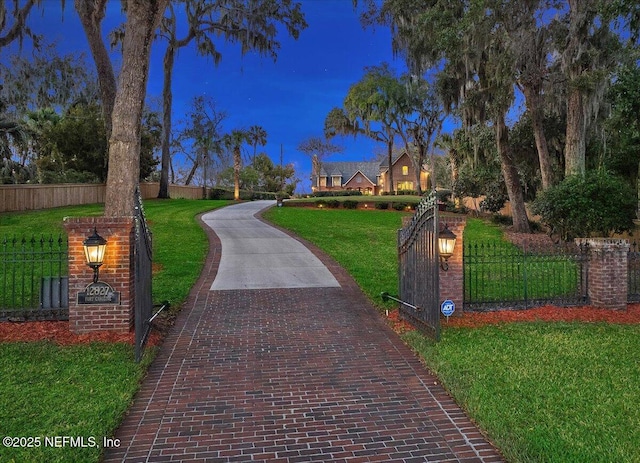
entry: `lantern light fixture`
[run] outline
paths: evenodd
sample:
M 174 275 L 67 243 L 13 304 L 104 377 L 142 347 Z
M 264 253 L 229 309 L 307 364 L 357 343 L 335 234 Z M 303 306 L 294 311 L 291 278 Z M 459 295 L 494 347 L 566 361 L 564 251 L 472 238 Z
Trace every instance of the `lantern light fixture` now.
M 447 224 L 445 224 L 443 229 L 439 232 L 438 239 L 438 244 L 442 270 L 447 271 L 449 266 L 448 265 L 448 260 L 453 254 L 456 242 L 457 236 L 449 229 Z
M 94 270 L 93 282 L 97 284 L 99 275 L 99 267 L 103 264 L 107 240 L 98 234 L 95 226 L 93 234 L 83 241 L 83 246 L 87 265 Z

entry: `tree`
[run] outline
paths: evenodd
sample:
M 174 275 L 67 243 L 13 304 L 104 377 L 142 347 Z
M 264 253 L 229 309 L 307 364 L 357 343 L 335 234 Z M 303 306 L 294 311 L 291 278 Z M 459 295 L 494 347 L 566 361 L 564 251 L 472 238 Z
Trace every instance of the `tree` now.
M 248 133 L 248 142 L 253 148 L 252 161 L 250 162 L 254 163 L 256 162 L 257 150 L 257 146 L 265 146 L 267 142 L 267 134 L 266 130 L 262 126 L 254 125 L 249 128 Z
M 170 154 L 171 115 L 172 105 L 172 78 L 176 52 L 180 48 L 188 46 L 194 40 L 199 54 L 213 58 L 214 64 L 218 64 L 222 57 L 212 38 L 221 36 L 225 41 L 241 44 L 241 54 L 251 51 L 256 51 L 262 55 L 270 55 L 275 61 L 280 44 L 276 38 L 278 31 L 278 25 L 283 24 L 291 36 L 297 39 L 301 30 L 307 27 L 300 5 L 289 1 L 281 2 L 274 0 L 258 0 L 251 2 L 239 0 L 230 0 L 226 2 L 212 2 L 205 0 L 177 0 L 174 5 L 182 5 L 189 24 L 185 34 L 179 39 L 177 29 L 177 17 L 172 2 L 167 10 L 168 14 L 162 22 L 161 36 L 166 37 L 167 45 L 164 57 L 163 118 L 162 168 L 159 197 L 164 198 L 168 197 L 168 173 Z
M 490 121 L 495 131 L 502 172 L 512 207 L 514 228 L 521 232 L 529 232 L 529 226 L 520 182 L 509 137 L 509 129 L 506 123 L 506 115 L 514 100 L 515 61 L 508 37 L 509 23 L 514 20 L 511 2 L 507 0 L 470 0 L 453 5 L 437 3 L 429 4 L 418 4 L 409 0 L 387 0 L 381 10 L 381 19 L 391 24 L 394 49 L 403 53 L 411 70 L 420 75 L 429 67 L 444 60 L 438 81 L 439 91 L 446 109 L 457 111 L 465 126 Z M 439 30 L 436 38 L 426 33 L 432 30 Z
M 40 0 L 28 0 L 21 6 L 19 0 L 5 0 L 0 5 L 0 49 L 17 40 L 22 44 L 24 37 L 26 36 L 32 39 L 35 48 L 39 47 L 39 36 L 35 35 L 26 25 L 26 20 L 34 5 L 38 4 Z M 9 9 L 7 4 L 12 4 L 13 8 Z
M 234 198 L 236 201 L 240 200 L 240 173 L 242 166 L 242 159 L 241 152 L 242 144 L 248 141 L 248 133 L 246 130 L 236 129 L 223 136 L 223 144 L 233 152 L 234 185 Z
M 565 148 L 565 176 L 578 175 L 584 176 L 586 167 L 585 157 L 586 149 L 587 130 L 591 121 L 598 112 L 609 79 L 620 55 L 621 47 L 620 40 L 611 29 L 611 22 L 602 13 L 608 8 L 606 3 L 599 0 L 568 0 L 569 12 L 562 22 L 557 24 L 559 32 L 557 47 L 561 52 L 561 68 L 568 81 L 567 110 L 567 122 Z
M 312 178 L 315 177 L 319 183 L 319 179 L 322 163 L 325 159 L 334 154 L 343 152 L 344 148 L 341 146 L 333 144 L 327 140 L 319 137 L 309 137 L 298 144 L 297 150 L 308 156 L 312 162 Z
M 189 140 L 197 154 L 193 158 L 193 163 L 185 181 L 185 185 L 191 184 L 197 170 L 201 165 L 203 168 L 203 175 L 206 183 L 207 172 L 211 159 L 211 154 L 216 154 L 219 156 L 224 144 L 223 136 L 221 132 L 223 122 L 226 117 L 226 113 L 217 109 L 215 103 L 210 97 L 198 96 L 193 99 L 191 105 L 191 111 L 187 114 L 188 118 L 186 125 L 178 137 L 179 141 L 184 141 Z

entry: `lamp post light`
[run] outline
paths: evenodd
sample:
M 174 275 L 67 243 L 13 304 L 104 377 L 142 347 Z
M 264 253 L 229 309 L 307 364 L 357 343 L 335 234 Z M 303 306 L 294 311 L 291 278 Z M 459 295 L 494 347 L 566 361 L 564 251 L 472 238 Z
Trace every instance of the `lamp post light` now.
M 448 264 L 448 260 L 453 254 L 457 237 L 448 227 L 446 223 L 443 229 L 439 233 L 438 237 L 438 241 L 439 253 L 441 261 L 441 266 L 442 270 L 447 271 L 449 267 Z
M 107 240 L 100 236 L 97 232 L 95 226 L 93 234 L 83 241 L 83 244 L 87 265 L 94 270 L 93 282 L 97 284 L 99 275 L 99 268 L 103 263 Z

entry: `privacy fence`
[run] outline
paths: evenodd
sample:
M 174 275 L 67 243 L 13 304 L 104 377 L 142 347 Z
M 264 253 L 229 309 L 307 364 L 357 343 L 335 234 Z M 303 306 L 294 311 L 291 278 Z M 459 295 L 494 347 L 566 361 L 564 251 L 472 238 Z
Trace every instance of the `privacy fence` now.
M 105 184 L 53 184 L 51 185 L 0 185 L 0 213 L 5 212 L 43 209 L 74 205 L 104 203 L 105 197 Z M 203 187 L 176 185 L 171 184 L 169 188 L 169 194 L 173 198 L 199 199 L 203 197 Z M 159 190 L 159 183 L 141 183 L 140 188 L 143 200 L 157 197 Z

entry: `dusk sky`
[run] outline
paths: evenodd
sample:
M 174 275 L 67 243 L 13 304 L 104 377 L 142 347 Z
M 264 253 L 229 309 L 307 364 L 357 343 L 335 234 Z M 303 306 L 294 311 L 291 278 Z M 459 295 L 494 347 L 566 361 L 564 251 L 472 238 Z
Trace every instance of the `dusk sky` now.
M 228 116 L 224 123 L 224 131 L 256 125 L 262 126 L 268 132 L 268 143 L 264 150 L 275 163 L 279 162 L 281 144 L 283 149 L 285 163 L 294 163 L 298 177 L 303 181 L 298 190 L 309 191 L 310 160 L 295 149 L 299 143 L 310 136 L 322 136 L 325 115 L 335 106 L 341 106 L 349 88 L 363 76 L 365 67 L 387 62 L 399 73 L 404 71 L 403 61 L 392 57 L 389 30 L 381 27 L 363 29 L 351 0 L 301 0 L 302 6 L 308 26 L 296 41 L 283 32 L 279 37 L 281 45 L 277 61 L 251 54 L 242 57 L 238 46 L 216 43 L 223 55 L 221 63 L 215 68 L 211 59 L 196 56 L 193 48 L 181 48 L 177 57 L 174 76 L 174 122 L 184 119 L 186 111 L 194 96 L 207 95 L 214 99 L 218 109 L 226 112 Z M 86 40 L 71 1 L 67 2 L 65 11 L 61 12 L 59 0 L 44 0 L 45 11 L 33 13 L 30 23 L 34 32 L 46 34 L 48 41 L 57 41 L 61 52 L 86 51 L 89 63 L 93 64 L 88 51 Z M 356 139 L 349 137 L 333 141 L 345 147 L 345 153 L 332 156 L 329 160 L 358 160 L 369 159 L 385 148 L 363 137 Z M 161 40 L 154 44 L 147 98 L 160 99 L 162 83 L 162 61 L 165 45 Z M 113 0 L 104 27 L 105 34 L 120 22 L 120 2 Z

